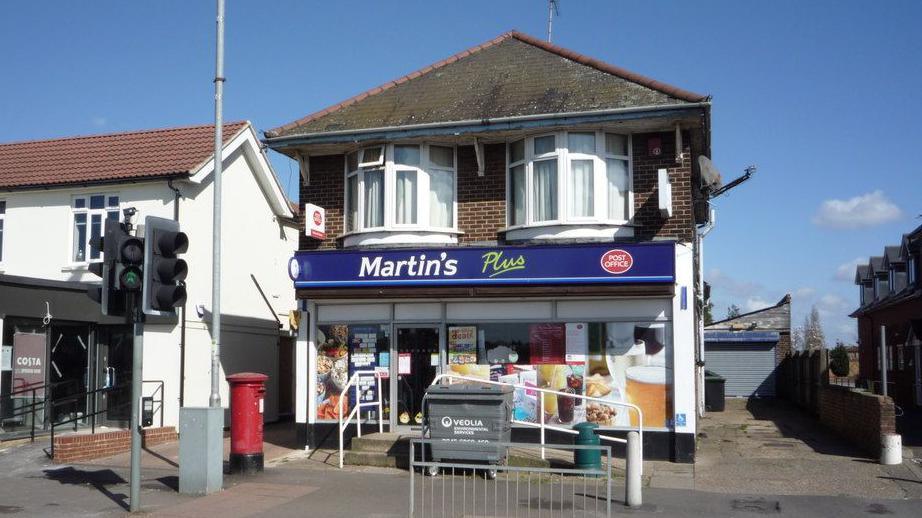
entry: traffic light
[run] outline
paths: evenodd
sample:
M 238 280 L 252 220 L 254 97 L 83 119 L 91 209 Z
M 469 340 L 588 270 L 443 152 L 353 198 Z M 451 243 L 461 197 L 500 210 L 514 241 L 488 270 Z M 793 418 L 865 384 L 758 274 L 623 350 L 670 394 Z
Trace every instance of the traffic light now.
M 91 246 L 103 252 L 101 262 L 91 263 L 88 270 L 101 278 L 101 286 L 93 286 L 88 289 L 88 296 L 101 305 L 102 314 L 110 316 L 124 316 L 126 309 L 126 297 L 120 286 L 119 273 L 124 271 L 119 264 L 123 244 L 128 244 L 124 247 L 132 250 L 138 239 L 129 235 L 126 225 L 116 220 L 106 219 L 103 236 L 92 240 Z M 126 275 L 129 279 L 133 275 Z
M 186 301 L 186 290 L 184 281 L 188 272 L 187 262 L 177 257 L 188 250 L 188 239 L 185 233 L 180 231 L 178 221 L 149 216 L 145 220 L 145 235 L 143 256 L 144 260 L 143 275 L 143 313 L 150 315 L 175 315 L 175 308 Z

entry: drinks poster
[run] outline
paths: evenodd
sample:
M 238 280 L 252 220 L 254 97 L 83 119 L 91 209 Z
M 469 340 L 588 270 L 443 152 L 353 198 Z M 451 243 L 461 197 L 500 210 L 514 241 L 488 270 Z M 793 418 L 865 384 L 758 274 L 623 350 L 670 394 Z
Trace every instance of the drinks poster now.
M 477 330 L 476 326 L 452 326 L 448 328 L 448 364 L 477 364 Z

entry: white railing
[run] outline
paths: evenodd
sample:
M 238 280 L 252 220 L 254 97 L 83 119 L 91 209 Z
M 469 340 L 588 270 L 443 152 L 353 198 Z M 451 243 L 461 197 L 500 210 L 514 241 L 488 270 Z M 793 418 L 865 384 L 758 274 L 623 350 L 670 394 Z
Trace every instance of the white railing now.
M 381 373 L 373 370 L 355 371 L 341 392 L 338 404 L 339 461 L 339 468 L 342 469 L 344 464 L 344 432 L 354 416 L 356 418 L 357 432 L 358 437 L 362 436 L 361 408 L 376 406 L 378 410 L 377 417 L 379 433 L 383 433 L 383 414 Z M 362 402 L 358 380 L 370 376 L 375 376 L 377 388 L 375 401 Z M 350 387 L 354 387 L 356 404 L 350 411 L 347 417 L 343 420 L 343 400 L 348 398 L 348 391 Z
M 630 428 L 638 431 L 642 459 L 643 435 L 643 411 L 636 405 L 597 398 L 520 384 L 501 382 L 452 374 L 439 374 L 434 379 L 431 385 L 435 385 L 443 380 L 447 380 L 450 385 L 454 379 L 477 383 L 501 386 L 510 386 L 517 390 L 541 392 L 539 411 L 540 421 L 536 423 L 512 419 L 515 424 L 540 428 L 541 458 L 545 459 L 545 437 L 547 429 L 575 435 L 580 432 L 569 428 L 545 424 L 544 400 L 543 393 L 561 395 L 590 402 L 619 407 L 624 407 L 637 413 L 637 426 Z M 627 440 L 622 438 L 598 434 L 600 439 L 627 444 Z

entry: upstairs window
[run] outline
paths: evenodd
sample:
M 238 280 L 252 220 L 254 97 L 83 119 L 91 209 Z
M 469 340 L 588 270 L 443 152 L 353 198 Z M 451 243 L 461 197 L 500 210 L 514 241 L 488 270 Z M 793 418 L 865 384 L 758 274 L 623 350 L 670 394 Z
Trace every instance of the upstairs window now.
M 916 285 L 918 277 L 918 265 L 917 256 L 911 254 L 907 262 L 908 281 L 909 285 Z
M 101 260 L 102 251 L 93 245 L 102 234 L 105 219 L 119 220 L 119 196 L 112 194 L 92 194 L 73 198 L 72 206 L 73 218 L 73 241 L 71 258 L 73 262 L 78 263 Z
M 540 135 L 510 142 L 507 149 L 508 201 L 508 226 L 515 227 L 531 225 L 589 223 L 617 225 L 627 223 L 632 216 L 630 137 L 626 135 L 589 131 Z
M 4 229 L 6 206 L 6 200 L 0 200 L 0 263 L 4 262 L 3 261 L 3 245 Z
M 416 230 L 451 230 L 455 229 L 456 209 L 456 156 L 454 147 L 424 144 L 392 144 L 361 149 L 348 154 L 346 158 L 346 187 L 345 198 L 346 232 Z

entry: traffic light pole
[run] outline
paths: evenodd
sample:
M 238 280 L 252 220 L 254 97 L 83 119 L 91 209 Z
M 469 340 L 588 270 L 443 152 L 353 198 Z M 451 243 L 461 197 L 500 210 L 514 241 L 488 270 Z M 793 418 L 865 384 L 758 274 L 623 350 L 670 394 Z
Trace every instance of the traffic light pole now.
M 136 512 L 141 511 L 139 498 L 141 475 L 141 415 L 142 381 L 143 339 L 144 322 L 138 293 L 132 293 L 129 297 L 129 307 L 133 326 L 132 369 L 131 396 L 131 421 L 130 425 L 131 435 L 130 486 L 130 512 Z

